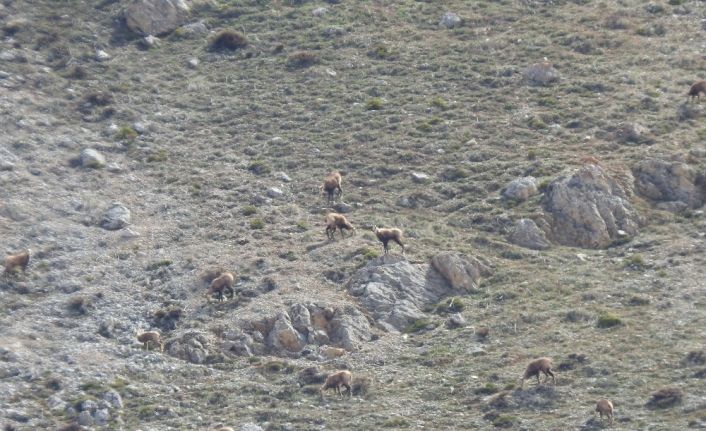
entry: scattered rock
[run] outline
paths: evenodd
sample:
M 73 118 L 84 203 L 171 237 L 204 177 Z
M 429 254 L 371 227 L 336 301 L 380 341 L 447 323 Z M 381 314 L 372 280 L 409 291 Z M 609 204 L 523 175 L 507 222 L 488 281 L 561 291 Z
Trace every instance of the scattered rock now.
M 445 252 L 433 257 L 431 261 L 433 267 L 448 281 L 452 288 L 460 291 L 469 292 L 475 291 L 478 287 L 478 283 L 483 275 L 490 275 L 491 271 L 488 267 L 475 258 L 469 258 L 453 252 Z
M 419 184 L 427 183 L 428 182 L 430 178 L 428 174 L 419 172 L 412 172 L 411 175 L 412 181 Z
M 614 139 L 621 143 L 650 144 L 654 142 L 654 140 L 650 135 L 648 129 L 639 123 L 628 123 L 626 124 L 620 124 L 614 132 Z
M 80 155 L 81 165 L 85 168 L 102 168 L 106 166 L 106 159 L 101 153 L 96 150 L 91 148 L 87 148 L 82 151 Z
M 467 320 L 459 313 L 454 313 L 447 318 L 446 323 L 446 327 L 450 329 L 454 329 L 462 327 L 466 325 L 467 324 Z
M 244 423 L 246 424 L 242 424 L 238 431 L 264 431 L 263 428 L 253 423 Z
M 315 8 L 312 12 L 313 15 L 318 17 L 327 14 L 329 10 L 325 7 L 317 7 L 319 8 Z
M 190 23 L 182 26 L 184 33 L 188 35 L 193 35 L 206 34 L 208 33 L 208 29 L 204 21 L 197 21 L 199 22 Z
M 96 53 L 96 60 L 101 61 L 106 61 L 110 59 L 111 58 L 110 54 L 103 50 L 97 50 Z
M 351 212 L 353 208 L 351 205 L 343 202 L 339 202 L 334 205 L 334 210 L 337 212 L 342 214 Z
M 85 410 L 80 412 L 77 419 L 77 423 L 82 426 L 86 426 L 88 427 L 92 425 L 93 425 L 94 421 L 92 416 L 90 412 Z
M 286 183 L 288 183 L 292 181 L 290 177 L 285 173 L 280 171 L 281 172 L 276 172 L 274 175 L 275 178 Z
M 537 194 L 538 192 L 535 178 L 530 176 L 527 177 L 519 178 L 512 181 L 502 190 L 501 194 L 504 199 L 511 199 L 517 201 L 524 201 Z
M 543 199 L 543 206 L 549 217 L 548 221 L 552 240 L 563 245 L 591 248 L 603 248 L 608 246 L 619 237 L 618 231 L 622 229 L 629 237 L 636 236 L 641 219 L 627 198 L 628 192 L 620 182 L 606 173 L 599 165 L 587 164 L 570 176 L 562 176 L 550 183 Z
M 446 12 L 442 17 L 439 23 L 439 25 L 443 26 L 447 28 L 453 28 L 461 24 L 462 20 L 457 14 L 450 12 Z
M 105 400 L 111 408 L 116 409 L 123 409 L 123 403 L 120 394 L 116 391 L 112 389 L 103 394 L 103 400 Z
M 192 58 L 188 60 L 187 64 L 192 68 L 196 68 L 199 64 L 199 60 L 196 58 Z
M 267 345 L 277 351 L 300 352 L 307 343 L 306 337 L 300 333 L 293 327 L 290 316 L 285 312 L 280 312 L 277 316 L 273 329 L 269 333 L 267 337 Z
M 144 37 L 142 41 L 144 46 L 147 48 L 152 48 L 160 45 L 161 42 L 160 39 L 154 36 L 150 35 Z
M 691 208 L 701 207 L 706 199 L 706 182 L 703 177 L 698 175 L 689 165 L 678 161 L 673 162 L 655 159 L 648 159 L 637 164 L 633 170 L 635 181 L 636 191 L 641 195 L 653 201 L 660 202 L 680 202 Z M 676 205 L 673 209 L 678 211 L 680 206 Z
M 267 195 L 271 198 L 278 198 L 282 196 L 283 195 L 283 191 L 279 188 L 275 187 L 270 187 L 267 191 Z
M 558 80 L 559 80 L 559 73 L 550 62 L 543 62 L 541 63 L 534 64 L 524 69 L 523 76 L 525 81 L 533 85 L 547 85 Z
M 114 202 L 108 210 L 104 214 L 99 225 L 106 230 L 118 230 L 123 228 L 130 224 L 131 220 L 131 215 L 130 210 L 118 202 Z
M 157 36 L 169 33 L 178 27 L 184 20 L 188 12 L 188 7 L 183 0 L 134 0 L 127 8 L 125 12 L 126 23 L 129 29 L 134 32 L 144 36 L 152 35 Z
M 208 349 L 211 344 L 207 336 L 199 331 L 190 330 L 180 334 L 173 335 L 165 349 L 169 355 L 192 363 L 199 364 L 204 363 L 209 355 Z
M 104 408 L 105 409 L 99 409 L 94 413 L 93 418 L 95 422 L 96 425 L 100 426 L 104 425 L 108 423 L 110 419 L 110 415 L 109 410 Z
M 508 238 L 508 240 L 512 243 L 525 248 L 536 250 L 544 250 L 550 248 L 551 243 L 547 240 L 546 235 L 537 225 L 533 220 L 524 218 L 517 221 L 513 229 Z

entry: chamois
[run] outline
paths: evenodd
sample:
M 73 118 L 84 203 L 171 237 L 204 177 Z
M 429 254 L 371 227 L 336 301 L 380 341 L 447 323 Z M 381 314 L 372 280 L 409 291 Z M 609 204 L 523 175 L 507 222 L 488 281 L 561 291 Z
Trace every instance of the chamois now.
M 218 293 L 218 301 L 221 302 L 224 298 L 224 291 L 229 292 L 231 299 L 234 295 L 234 291 L 233 287 L 235 278 L 231 272 L 224 272 L 212 281 L 207 291 L 207 297 L 210 298 L 212 297 L 213 293 Z
M 341 386 L 345 387 L 348 391 L 350 398 L 352 395 L 352 375 L 350 371 L 345 370 L 341 370 L 333 373 L 328 376 L 323 384 L 320 389 L 320 395 L 323 400 L 323 392 L 328 389 L 332 388 L 336 390 L 339 395 L 342 396 Z
M 612 424 L 613 422 L 613 405 L 611 401 L 606 399 L 600 399 L 596 405 L 595 412 L 599 414 L 602 422 L 604 414 L 609 419 L 609 423 Z
M 342 190 L 341 186 L 342 182 L 342 178 L 341 174 L 337 171 L 333 171 L 326 176 L 323 184 L 320 188 L 321 192 L 326 192 L 328 201 L 335 201 L 335 195 L 337 191 L 340 198 L 342 194 Z
M 556 379 L 554 374 L 552 371 L 552 362 L 551 358 L 541 357 L 530 362 L 525 371 L 522 380 L 521 385 L 521 389 L 524 385 L 524 381 L 536 375 L 537 379 L 539 385 L 540 383 L 540 372 L 546 375 L 545 382 L 548 381 L 549 376 L 551 376 L 555 385 L 556 383 Z
M 700 93 L 704 93 L 706 96 L 706 80 L 702 80 L 692 85 L 688 93 L 688 97 L 689 95 L 692 102 L 694 98 L 697 98 L 700 102 Z
M 372 226 L 372 230 L 380 241 L 382 242 L 384 251 L 386 255 L 389 249 L 388 243 L 391 239 L 402 247 L 402 253 L 405 254 L 405 247 L 402 242 L 403 232 L 398 228 L 386 228 L 380 229 L 376 226 Z
M 164 348 L 162 340 L 159 332 L 153 331 L 147 331 L 138 335 L 137 338 L 139 342 L 143 343 L 145 349 L 149 351 L 149 343 L 151 342 L 158 345 L 160 348 L 160 352 L 163 352 L 163 348 Z
M 334 239 L 336 229 L 339 229 L 342 237 L 345 237 L 344 233 L 344 229 L 350 230 L 352 235 L 355 235 L 356 230 L 344 215 L 336 213 L 328 213 L 325 218 L 326 226 L 325 233 L 329 239 Z
M 10 255 L 5 258 L 5 273 L 9 274 L 15 271 L 17 267 L 21 268 L 24 273 L 30 261 L 31 251 L 32 250 L 28 249 L 26 251 Z

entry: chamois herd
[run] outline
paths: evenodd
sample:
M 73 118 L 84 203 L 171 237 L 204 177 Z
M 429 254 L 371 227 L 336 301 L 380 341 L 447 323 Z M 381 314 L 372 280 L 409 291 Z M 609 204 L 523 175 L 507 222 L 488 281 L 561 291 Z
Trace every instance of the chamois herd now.
M 233 298 L 235 293 L 234 288 L 236 277 L 234 273 L 226 271 L 221 273 L 210 282 L 206 291 L 207 300 L 211 300 L 215 294 L 218 301 L 222 301 L 227 297 Z M 557 377 L 552 369 L 552 359 L 545 357 L 541 357 L 530 362 L 525 370 L 520 383 L 522 389 L 526 380 L 537 377 L 537 385 L 541 384 L 540 375 L 545 374 L 545 384 L 550 378 L 555 386 Z M 353 374 L 347 370 L 339 370 L 328 375 L 319 390 L 322 399 L 327 389 L 334 389 L 339 395 L 343 395 L 342 387 L 348 392 L 348 396 L 352 396 L 352 388 Z M 348 219 L 342 214 L 329 211 L 325 216 L 325 235 L 330 240 L 334 240 L 336 231 L 340 232 L 341 237 L 345 238 L 345 231 L 349 232 L 351 237 L 356 234 L 356 229 Z M 373 224 L 370 228 L 382 246 L 384 254 L 388 253 L 391 241 L 400 246 L 403 254 L 405 253 L 405 246 L 403 242 L 403 231 L 398 228 L 381 228 Z M 343 196 L 341 172 L 335 171 L 328 174 L 319 188 L 320 192 L 326 195 L 328 203 L 335 202 L 336 198 Z M 6 277 L 13 275 L 21 271 L 25 273 L 30 262 L 31 250 L 27 250 L 6 256 L 4 264 Z M 136 338 L 142 345 L 144 349 L 149 351 L 151 346 L 163 353 L 164 347 L 164 342 L 159 332 L 155 331 L 146 331 L 137 334 Z M 606 399 L 600 399 L 596 404 L 595 413 L 599 414 L 602 422 L 604 416 L 613 424 L 613 403 Z M 699 97 L 701 92 L 706 95 L 706 80 L 695 83 L 691 88 L 688 93 L 692 100 Z M 231 427 L 219 427 L 218 431 L 230 431 Z

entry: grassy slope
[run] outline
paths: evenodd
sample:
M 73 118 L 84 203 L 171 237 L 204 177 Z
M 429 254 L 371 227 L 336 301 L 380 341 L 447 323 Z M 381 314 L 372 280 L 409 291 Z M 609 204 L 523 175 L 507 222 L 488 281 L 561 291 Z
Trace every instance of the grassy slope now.
M 214 393 L 222 393 L 223 422 L 254 419 L 279 425 L 290 421 L 300 428 L 358 429 L 362 427 L 492 428 L 488 409 L 474 390 L 490 382 L 500 388 L 516 383 L 526 361 L 537 355 L 550 355 L 560 364 L 572 353 L 587 354 L 588 363 L 559 373 L 559 384 L 549 406 L 498 411 L 526 429 L 576 428 L 588 418 L 594 398 L 611 397 L 623 429 L 683 429 L 691 418 L 704 417 L 703 383 L 679 363 L 688 351 L 703 347 L 702 240 L 703 216 L 678 217 L 641 208 L 652 222 L 634 243 L 601 252 L 561 248 L 537 255 L 505 243 L 505 220 L 538 213 L 538 197 L 517 207 L 505 207 L 497 198 L 500 187 L 520 175 L 533 175 L 545 181 L 580 163 L 581 155 L 595 155 L 612 168 L 628 167 L 645 156 L 684 154 L 703 147 L 704 119 L 679 122 L 676 115 L 687 88 L 703 72 L 706 60 L 698 44 L 704 2 L 690 1 L 651 12 L 640 2 L 444 2 L 342 2 L 318 18 L 311 13 L 318 3 L 291 6 L 286 2 L 219 2 L 194 8 L 194 19 L 204 19 L 210 28 L 235 28 L 246 32 L 251 46 L 230 56 L 207 53 L 205 36 L 170 35 L 155 49 L 144 51 L 112 25 L 120 6 L 106 2 L 99 6 L 74 1 L 14 2 L 7 8 L 31 22 L 14 37 L 38 56 L 72 57 L 87 70 L 85 79 L 65 79 L 69 67 L 46 61 L 53 69 L 43 75 L 29 64 L 6 64 L 3 68 L 30 77 L 16 106 L 53 116 L 52 127 L 36 126 L 37 133 L 78 135 L 127 165 L 131 177 L 57 170 L 46 173 L 50 179 L 68 179 L 51 187 L 51 198 L 41 190 L 28 191 L 28 200 L 40 205 L 68 195 L 80 184 L 84 200 L 97 211 L 107 188 L 111 199 L 120 198 L 135 212 L 142 235 L 137 247 L 110 240 L 97 285 L 133 285 L 142 267 L 163 257 L 175 261 L 170 287 L 194 283 L 184 273 L 211 265 L 227 265 L 259 281 L 258 258 L 269 261 L 269 274 L 283 285 L 275 304 L 322 296 L 333 302 L 346 299 L 342 289 L 324 280 L 329 265 L 348 272 L 363 261 L 365 249 L 377 247 L 370 234 L 322 246 L 322 204 L 314 192 L 323 173 L 334 168 L 344 170 L 345 202 L 362 204 L 349 216 L 355 224 L 401 225 L 410 237 L 410 259 L 421 260 L 448 248 L 482 256 L 494 263 L 496 274 L 484 284 L 485 292 L 464 299 L 470 325 L 488 325 L 493 333 L 486 343 L 476 341 L 471 329 L 450 332 L 441 327 L 405 340 L 389 335 L 346 360 L 353 369 L 374 379 L 374 397 L 321 405 L 314 397 L 287 389 L 294 377 L 277 373 L 269 383 L 240 358 L 215 371 L 178 363 L 183 375 L 166 378 L 154 372 L 131 376 L 134 388 L 124 415 L 128 427 L 148 416 L 136 405 L 165 402 L 171 378 L 182 386 L 179 418 L 150 420 L 157 426 L 204 425 L 195 417 Z M 109 121 L 85 122 L 75 108 L 81 96 L 97 91 L 112 93 L 116 115 Z M 280 181 L 247 170 L 255 161 L 288 173 L 293 179 L 284 199 L 267 206 L 252 198 Z M 615 143 L 608 131 L 625 121 L 646 124 L 655 136 L 654 146 L 629 146 Z M 16 142 L 28 137 L 27 161 L 38 165 L 73 156 L 82 146 L 47 147 L 18 130 Z M 521 83 L 521 70 L 547 56 L 563 77 L 552 87 L 531 87 Z M 643 408 L 650 392 L 667 385 L 681 386 L 688 395 L 683 406 L 661 412 Z M 126 127 L 139 118 L 151 123 L 152 131 L 130 146 L 103 134 L 110 121 Z M 209 309 L 194 295 L 181 304 L 226 325 L 234 317 Z M 84 247 L 101 249 L 101 241 L 91 238 L 47 255 L 60 262 Z M 288 67 L 290 55 L 310 49 L 321 61 L 304 69 Z M 446 30 L 436 24 L 445 10 L 453 10 L 466 20 L 461 28 Z M 596 329 L 596 317 L 607 310 L 619 315 L 625 325 L 610 329 Z M 146 303 L 134 305 L 146 314 L 163 305 L 159 295 L 139 290 Z M 413 184 L 409 171 L 422 170 L 433 177 L 429 186 Z M 9 226 L 2 231 L 12 245 L 24 244 L 20 230 Z M 415 197 L 423 203 L 417 210 L 397 206 L 399 196 Z M 103 46 L 113 58 L 101 64 L 92 60 L 94 46 Z M 623 262 L 638 253 L 648 264 L 636 270 Z M 270 234 L 251 229 L 250 220 L 261 218 Z M 626 28 L 614 30 L 607 26 L 611 16 L 619 16 Z M 365 106 L 374 97 L 382 98 L 382 110 L 369 111 Z M 585 313 L 585 320 L 566 322 L 569 311 Z M 642 36 L 653 25 L 664 29 L 663 36 Z M 255 203 L 256 215 L 242 216 L 243 207 Z M 649 298 L 647 305 L 630 305 L 632 297 Z M 277 257 L 288 250 L 298 259 L 292 262 Z M 202 61 L 195 70 L 186 66 L 192 56 Z M 486 350 L 481 356 L 469 354 L 477 343 Z M 87 275 L 71 267 L 64 270 L 75 278 Z M 255 314 L 262 303 L 241 312 Z M 188 319 L 186 326 L 210 326 Z M 54 31 L 58 40 L 41 39 Z M 201 371 L 212 377 L 194 380 Z M 2 114 L 15 122 L 11 109 Z M 340 35 L 326 36 L 332 26 Z M 393 411 L 405 419 L 390 419 Z M 701 163 L 697 152 L 690 161 Z

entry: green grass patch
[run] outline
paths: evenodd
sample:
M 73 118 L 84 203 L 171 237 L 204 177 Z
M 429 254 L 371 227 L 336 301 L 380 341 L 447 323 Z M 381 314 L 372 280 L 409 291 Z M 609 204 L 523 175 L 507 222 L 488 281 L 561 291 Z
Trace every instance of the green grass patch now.
M 614 314 L 609 312 L 605 312 L 598 316 L 597 323 L 596 322 L 597 327 L 602 328 L 609 328 L 618 326 L 622 324 L 620 317 Z

